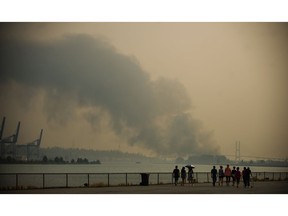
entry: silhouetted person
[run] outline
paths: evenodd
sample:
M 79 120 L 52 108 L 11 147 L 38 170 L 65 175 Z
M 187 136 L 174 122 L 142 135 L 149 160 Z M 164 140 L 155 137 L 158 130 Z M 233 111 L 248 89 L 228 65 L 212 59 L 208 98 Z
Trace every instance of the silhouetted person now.
M 249 167 L 248 166 L 245 172 L 246 178 L 246 186 L 249 187 L 250 187 L 250 181 L 251 171 Z
M 186 172 L 185 167 L 182 167 L 181 172 L 181 176 L 182 180 L 181 184 L 183 187 L 186 181 Z
M 229 186 L 231 178 L 231 170 L 228 164 L 227 163 L 227 167 L 225 169 L 226 185 Z
M 176 167 L 175 165 L 175 169 L 173 171 L 173 175 L 175 182 L 174 181 L 175 185 L 176 186 L 177 186 L 179 177 L 180 176 L 180 172 L 177 165 Z
M 215 166 L 214 165 L 212 171 L 211 169 L 211 174 L 212 182 L 213 186 L 215 186 L 217 179 L 217 170 Z
M 193 169 L 194 168 L 190 167 L 188 169 L 188 183 L 192 185 L 193 187 L 193 173 L 194 175 Z
M 235 180 L 236 180 L 235 176 L 236 172 L 235 166 L 234 166 L 231 172 L 232 182 L 233 187 L 235 184 Z
M 219 173 L 218 171 L 219 179 L 219 187 L 220 185 L 223 186 L 223 181 L 224 175 L 223 166 L 220 166 Z
M 235 173 L 235 177 L 237 186 L 238 189 L 240 181 L 241 177 L 241 173 L 239 169 L 239 168 L 238 166 Z
M 246 167 L 244 167 L 242 171 L 242 176 L 245 189 L 247 185 L 247 180 L 246 171 Z

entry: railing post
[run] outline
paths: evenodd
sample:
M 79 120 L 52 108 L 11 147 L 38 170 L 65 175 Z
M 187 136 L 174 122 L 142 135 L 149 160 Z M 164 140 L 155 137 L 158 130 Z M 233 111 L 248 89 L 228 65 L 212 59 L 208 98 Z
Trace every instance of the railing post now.
M 157 173 L 157 183 L 159 186 L 159 173 Z
M 265 175 L 265 171 L 264 174 L 264 182 L 266 180 Z
M 272 179 L 274 182 L 274 173 L 273 171 Z
M 209 184 L 209 173 L 207 171 L 207 181 Z
M 128 174 L 126 172 L 126 187 L 128 184 L 128 175 L 127 177 Z
M 18 174 L 16 174 L 16 189 L 18 189 Z
M 110 178 L 109 172 L 108 175 L 108 188 L 110 185 L 110 181 L 109 176 Z
M 45 187 L 45 174 L 43 172 L 42 177 L 42 186 L 44 190 Z
M 66 173 L 66 188 L 68 188 L 68 173 Z
M 90 184 L 90 177 L 89 172 L 87 177 L 88 179 L 87 178 L 88 186 L 89 188 Z

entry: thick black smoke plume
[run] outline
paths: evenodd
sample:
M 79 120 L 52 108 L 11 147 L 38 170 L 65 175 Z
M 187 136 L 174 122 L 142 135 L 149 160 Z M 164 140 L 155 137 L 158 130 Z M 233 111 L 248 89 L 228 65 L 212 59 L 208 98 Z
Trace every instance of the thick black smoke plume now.
M 30 88 L 45 91 L 45 111 L 47 118 L 58 121 L 67 122 L 79 108 L 95 108 L 103 110 L 109 114 L 113 130 L 120 136 L 125 136 L 130 145 L 141 145 L 160 154 L 175 154 L 182 155 L 213 152 L 217 149 L 212 140 L 212 135 L 202 130 L 201 123 L 193 118 L 189 112 L 191 105 L 190 99 L 183 85 L 176 80 L 161 78 L 157 80 L 151 80 L 148 74 L 141 67 L 135 58 L 121 54 L 113 47 L 103 40 L 84 35 L 70 35 L 58 40 L 42 42 L 14 40 L 1 40 L 0 49 L 0 84 L 15 82 L 25 85 Z M 97 123 L 97 119 L 102 118 L 92 111 L 84 116 L 92 125 Z

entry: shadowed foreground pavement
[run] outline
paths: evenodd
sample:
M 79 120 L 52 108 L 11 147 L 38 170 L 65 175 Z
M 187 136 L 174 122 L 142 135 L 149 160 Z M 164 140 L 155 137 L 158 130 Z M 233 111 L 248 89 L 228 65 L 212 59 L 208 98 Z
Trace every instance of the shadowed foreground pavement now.
M 95 187 L 91 188 L 87 187 L 75 188 L 62 188 L 40 189 L 13 190 L 0 191 L 0 193 L 5 194 L 288 194 L 288 181 L 271 181 L 269 182 L 255 182 L 253 188 L 244 188 L 241 184 L 238 189 L 237 187 L 223 185 L 222 187 L 218 186 L 213 187 L 211 183 L 202 183 L 194 184 L 194 186 L 189 185 L 181 186 L 179 185 L 175 186 L 171 184 L 163 185 L 136 186 L 122 186 L 100 187 Z

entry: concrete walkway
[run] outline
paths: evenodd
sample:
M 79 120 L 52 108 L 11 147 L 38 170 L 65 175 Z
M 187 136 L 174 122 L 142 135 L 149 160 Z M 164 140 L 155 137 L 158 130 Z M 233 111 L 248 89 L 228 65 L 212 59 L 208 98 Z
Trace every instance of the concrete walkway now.
M 14 190 L 0 191 L 0 194 L 288 194 L 288 181 L 271 181 L 267 182 L 255 182 L 253 188 L 245 188 L 241 185 L 239 188 L 231 186 L 225 186 L 227 185 L 213 187 L 211 183 L 202 183 L 194 184 L 194 186 L 188 185 L 182 186 L 178 185 L 176 186 L 171 184 L 163 185 L 136 186 L 122 186 L 100 187 L 96 187 L 90 188 L 86 187 L 76 188 L 62 188 L 40 189 Z

